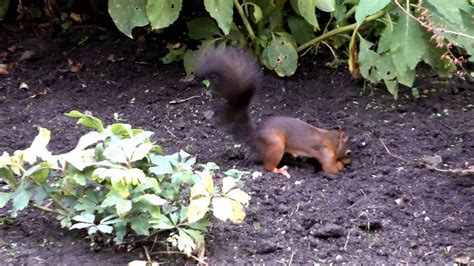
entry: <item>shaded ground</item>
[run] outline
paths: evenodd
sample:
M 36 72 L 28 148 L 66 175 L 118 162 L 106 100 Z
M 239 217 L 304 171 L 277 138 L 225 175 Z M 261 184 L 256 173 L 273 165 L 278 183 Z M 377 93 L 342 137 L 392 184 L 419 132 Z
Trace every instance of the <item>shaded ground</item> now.
M 328 128 L 347 126 L 353 138 L 353 164 L 341 174 L 333 176 L 314 171 L 311 163 L 305 160 L 287 160 L 292 175 L 290 179 L 270 174 L 247 180 L 245 188 L 252 196 L 247 218 L 242 225 L 217 224 L 207 238 L 207 254 L 211 264 L 277 262 L 309 263 L 316 262 L 438 262 L 451 263 L 460 252 L 474 257 L 474 179 L 435 172 L 415 165 L 407 165 L 387 154 L 379 139 L 383 139 L 392 152 L 412 159 L 427 155 L 440 155 L 447 167 L 457 168 L 474 163 L 474 122 L 473 89 L 465 84 L 451 84 L 428 78 L 421 79 L 417 87 L 424 93 L 422 98 L 415 100 L 405 97 L 395 102 L 383 89 L 372 91 L 353 81 L 345 68 L 333 69 L 305 57 L 298 73 L 290 79 L 279 79 L 269 73 L 253 104 L 253 116 L 257 121 L 267 116 L 282 114 L 298 117 L 312 124 Z M 156 50 L 157 42 L 146 47 L 115 33 L 90 28 L 74 30 L 70 33 L 53 39 L 48 31 L 37 34 L 0 30 L 0 53 L 7 52 L 4 63 L 16 62 L 27 51 L 35 52 L 30 58 L 19 62 L 17 67 L 8 77 L 0 77 L 0 153 L 28 147 L 36 133 L 34 126 L 48 127 L 54 134 L 50 149 L 59 152 L 72 148 L 83 130 L 63 114 L 73 109 L 91 112 L 108 123 L 112 121 L 114 112 L 134 126 L 154 131 L 156 140 L 170 153 L 182 149 L 198 155 L 201 162 L 214 161 L 225 169 L 233 167 L 251 171 L 262 171 L 262 167 L 252 160 L 249 149 L 242 149 L 246 159 L 230 159 L 227 152 L 235 143 L 203 116 L 214 100 L 204 93 L 200 82 L 187 80 L 180 65 L 162 65 Z M 60 229 L 54 218 L 33 210 L 23 211 L 10 225 L 0 225 L 0 262 L 16 264 L 26 263 L 65 264 L 124 264 L 143 255 L 137 250 L 130 253 L 107 248 L 92 253 L 83 234 Z M 67 59 L 73 59 L 84 65 L 84 70 L 78 73 L 67 72 Z M 157 261 L 172 262 L 179 257 L 159 257 Z M 184 99 L 199 95 L 180 104 L 168 104 L 173 100 Z M 410 200 L 400 206 L 394 202 L 402 196 Z M 9 217 L 8 207 L 0 210 L 0 217 Z M 22 81 L 29 85 L 28 91 L 18 89 Z M 34 98 L 28 97 L 45 90 L 47 95 Z M 113 62 L 107 60 L 112 53 L 117 61 Z M 14 53 L 6 50 L 16 44 Z M 89 37 L 83 44 L 79 44 L 85 36 Z

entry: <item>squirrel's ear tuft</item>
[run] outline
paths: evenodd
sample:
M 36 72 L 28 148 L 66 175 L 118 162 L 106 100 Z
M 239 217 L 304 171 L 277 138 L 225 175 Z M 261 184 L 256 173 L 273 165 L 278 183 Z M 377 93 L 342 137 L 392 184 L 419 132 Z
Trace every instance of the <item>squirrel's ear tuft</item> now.
M 340 143 L 344 143 L 348 141 L 349 137 L 349 135 L 346 128 L 342 128 L 338 130 L 338 138 Z

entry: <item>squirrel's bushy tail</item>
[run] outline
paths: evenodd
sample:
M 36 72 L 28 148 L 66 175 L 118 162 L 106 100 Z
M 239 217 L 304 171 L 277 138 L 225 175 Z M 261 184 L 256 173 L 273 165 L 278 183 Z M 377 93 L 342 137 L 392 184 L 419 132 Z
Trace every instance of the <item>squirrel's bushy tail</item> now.
M 241 138 L 249 142 L 254 134 L 254 127 L 251 119 L 249 115 L 249 105 L 254 94 L 262 79 L 262 74 L 258 63 L 254 57 L 249 53 L 241 49 L 226 47 L 221 47 L 205 53 L 200 59 L 197 68 L 196 75 L 205 77 L 212 78 L 214 90 L 227 100 L 227 103 L 220 109 L 216 111 L 217 118 L 225 125 L 226 125 L 234 136 Z

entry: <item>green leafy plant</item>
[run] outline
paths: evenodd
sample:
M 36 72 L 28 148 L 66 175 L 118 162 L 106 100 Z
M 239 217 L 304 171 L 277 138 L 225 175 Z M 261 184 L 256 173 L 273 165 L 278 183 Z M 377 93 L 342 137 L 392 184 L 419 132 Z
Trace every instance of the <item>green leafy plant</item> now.
M 65 115 L 78 119 L 78 123 L 94 130 L 81 137 L 73 150 L 56 156 L 46 149 L 51 136 L 50 130 L 41 128 L 29 148 L 15 151 L 13 155 L 4 152 L 0 158 L 0 179 L 8 184 L 9 191 L 0 193 L 0 208 L 12 201 L 12 216 L 17 216 L 19 212 L 29 206 L 55 214 L 62 227 L 73 229 L 86 229 L 90 235 L 103 234 L 113 234 L 115 243 L 122 243 L 130 228 L 137 235 L 150 236 L 165 231 L 169 231 L 167 239 L 171 244 L 188 255 L 204 245 L 204 235 L 211 226 L 210 213 L 222 221 L 228 220 L 239 224 L 245 217 L 244 206 L 249 203 L 251 197 L 241 189 L 244 172 L 231 170 L 224 173 L 221 186 L 215 186 L 215 174 L 219 167 L 215 163 L 196 164 L 196 158 L 183 151 L 170 155 L 163 155 L 161 147 L 153 143 L 150 139 L 152 132 L 136 129 L 127 124 L 118 123 L 106 126 L 97 118 L 74 110 Z
M 470 62 L 474 61 L 474 26 L 471 18 L 474 11 L 473 2 L 466 0 L 445 1 L 441 0 L 428 0 L 424 1 L 406 0 L 401 3 L 397 0 L 245 0 L 204 0 L 203 4 L 209 16 L 187 18 L 188 34 L 190 38 L 201 42 L 197 50 L 185 50 L 183 58 L 185 69 L 188 74 L 193 73 L 196 60 L 200 54 L 217 45 L 240 45 L 250 47 L 265 66 L 283 77 L 293 75 L 297 69 L 299 57 L 315 51 L 322 43 L 333 51 L 339 48 L 348 51 L 348 67 L 355 78 L 362 77 L 372 83 L 383 82 L 394 97 L 398 97 L 398 85 L 412 86 L 415 80 L 417 66 L 422 62 L 429 64 L 440 76 L 450 76 L 458 69 L 470 79 L 469 74 L 461 67 L 468 55 Z M 132 1 L 112 0 L 109 4 L 109 11 L 119 30 L 130 37 L 133 27 L 149 25 L 154 30 L 161 29 L 169 26 L 178 19 L 181 9 L 185 8 L 187 3 L 180 0 L 136 0 Z M 182 57 L 172 57 L 173 61 Z

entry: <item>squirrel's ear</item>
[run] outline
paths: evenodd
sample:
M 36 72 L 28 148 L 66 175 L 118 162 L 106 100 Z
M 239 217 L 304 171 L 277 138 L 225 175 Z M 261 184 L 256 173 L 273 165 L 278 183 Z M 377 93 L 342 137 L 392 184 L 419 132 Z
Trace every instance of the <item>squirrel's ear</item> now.
M 338 138 L 340 143 L 344 143 L 348 141 L 349 137 L 349 135 L 346 128 L 342 128 L 338 130 Z

